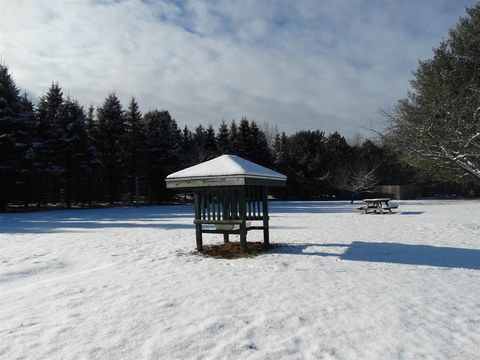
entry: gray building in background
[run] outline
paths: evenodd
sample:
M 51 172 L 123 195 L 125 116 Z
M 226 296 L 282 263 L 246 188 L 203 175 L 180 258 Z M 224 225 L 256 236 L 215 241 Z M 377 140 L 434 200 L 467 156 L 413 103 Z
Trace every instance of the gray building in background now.
M 389 195 L 393 199 L 400 200 L 404 200 L 415 199 L 417 194 L 417 187 L 412 185 L 384 185 L 380 187 L 381 192 Z

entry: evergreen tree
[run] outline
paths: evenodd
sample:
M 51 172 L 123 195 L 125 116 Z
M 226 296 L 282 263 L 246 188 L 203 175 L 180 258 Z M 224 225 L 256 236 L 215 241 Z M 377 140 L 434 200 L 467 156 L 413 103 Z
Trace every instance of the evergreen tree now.
M 65 170 L 63 166 L 64 162 L 61 158 L 64 144 L 64 125 L 60 116 L 60 108 L 63 103 L 63 93 L 58 83 L 53 83 L 46 94 L 40 97 L 35 114 L 34 157 L 35 167 L 37 171 L 37 183 L 36 187 L 38 192 L 44 196 L 38 202 L 46 202 L 50 201 L 55 203 L 60 199 L 59 195 L 61 191 L 62 187 L 61 181 Z
M 194 141 L 196 145 L 203 149 L 205 140 L 205 130 L 203 126 L 201 125 L 200 125 L 196 127 L 193 136 Z
M 289 166 L 288 161 L 288 138 L 284 132 L 283 131 L 281 135 L 277 133 L 274 140 L 273 147 L 273 165 L 276 170 L 282 173 L 286 174 Z
M 272 157 L 272 168 L 281 173 L 287 176 L 287 188 L 280 188 L 272 189 L 276 196 L 284 198 L 288 198 L 288 186 L 291 180 L 291 172 L 289 160 L 288 143 L 288 138 L 283 131 L 281 135 L 277 132 L 274 138 L 273 144 Z
M 219 128 L 217 138 L 218 152 L 221 154 L 230 154 L 231 150 L 228 127 L 225 121 L 222 121 L 222 122 Z
M 419 179 L 413 169 L 407 163 L 400 160 L 389 147 L 377 144 L 370 140 L 366 140 L 358 147 L 354 148 L 354 158 L 356 162 L 364 164 L 370 168 L 378 168 L 377 173 L 379 179 L 379 183 L 385 185 L 402 185 L 416 183 Z
M 145 114 L 146 132 L 147 176 L 149 191 L 150 202 L 165 200 L 167 195 L 164 178 L 170 173 L 178 169 L 180 156 L 179 152 L 181 139 L 181 133 L 178 129 L 175 121 L 170 115 L 168 111 L 153 110 Z
M 250 125 L 250 147 L 249 145 L 250 153 L 250 159 L 255 162 L 264 166 L 268 167 L 272 165 L 272 157 L 265 134 L 257 125 L 255 121 L 252 121 Z
M 376 144 L 370 140 L 365 140 L 359 148 L 357 149 L 356 154 L 357 155 L 355 160 L 369 164 L 377 164 L 381 163 L 384 153 L 384 149 Z
M 17 141 L 17 146 L 22 145 L 19 149 L 23 154 L 19 162 L 16 166 L 16 170 L 19 175 L 17 182 L 17 187 L 21 193 L 17 195 L 23 198 L 24 205 L 28 207 L 30 202 L 35 197 L 34 188 L 35 181 L 34 176 L 34 161 L 33 143 L 32 145 L 34 130 L 34 105 L 28 97 L 25 92 L 20 98 L 21 111 L 19 131 L 18 137 L 20 141 Z
M 467 9 L 467 16 L 461 19 L 456 27 L 450 30 L 448 38 L 442 41 L 439 47 L 435 49 L 433 58 L 419 63 L 411 84 L 413 90 L 408 93 L 406 98 L 399 101 L 394 114 L 386 114 L 390 124 L 385 141 L 398 151 L 411 165 L 429 172 L 436 171 L 445 179 L 462 180 L 466 175 L 476 182 L 480 181 L 480 69 L 479 60 L 480 57 L 480 2 L 471 7 Z
M 237 154 L 242 157 L 251 160 L 251 155 L 254 150 L 251 147 L 252 142 L 251 138 L 250 125 L 249 121 L 244 117 L 241 120 L 238 132 L 238 147 Z
M 310 198 L 318 196 L 325 190 L 325 179 L 328 174 L 328 168 L 325 162 L 325 156 L 326 142 L 324 133 L 318 130 L 316 131 L 301 131 L 291 136 L 289 143 L 289 157 L 294 160 L 290 163 L 292 171 L 290 175 L 289 188 L 290 193 L 305 198 Z
M 205 151 L 205 140 L 206 132 L 203 126 L 201 125 L 200 125 L 195 128 L 193 135 L 194 150 L 193 157 L 193 162 L 196 164 L 205 161 L 207 157 Z
M 335 132 L 326 137 L 325 152 L 325 160 L 326 170 L 332 174 L 337 168 L 339 163 L 350 163 L 355 160 L 352 148 L 347 142 L 346 139 L 337 132 Z
M 283 158 L 282 146 L 280 133 L 276 133 L 276 134 L 273 141 L 272 158 L 273 156 L 273 165 L 275 169 L 279 169 L 281 163 Z
M 0 65 L 0 210 L 5 210 L 8 203 L 15 194 L 18 189 L 16 185 L 19 185 L 24 177 L 24 172 L 28 170 L 26 163 L 28 157 L 29 137 L 29 125 L 27 104 L 23 101 L 19 95 L 19 91 L 6 66 Z
M 180 158 L 181 168 L 185 168 L 195 164 L 194 159 L 194 150 L 195 146 L 192 132 L 185 126 L 181 134 L 180 153 Z
M 126 158 L 128 166 L 127 170 L 128 172 L 130 195 L 130 202 L 133 203 L 134 197 L 138 189 L 140 172 L 142 166 L 141 162 L 144 151 L 143 144 L 144 146 L 144 141 L 145 133 L 142 120 L 142 116 L 135 98 L 132 98 L 129 105 L 126 115 Z
M 86 178 L 87 176 L 86 185 L 87 186 L 86 195 L 88 205 L 91 206 L 94 200 L 99 201 L 99 195 L 101 182 L 100 177 L 101 179 L 102 162 L 100 153 L 98 147 L 97 139 L 99 138 L 98 123 L 95 118 L 95 109 L 91 104 L 87 110 L 86 119 L 87 147 L 86 159 L 87 158 Z
M 110 204 L 120 199 L 121 190 L 124 177 L 124 150 L 125 128 L 125 115 L 121 103 L 116 95 L 113 93 L 108 95 L 103 104 L 97 111 L 98 131 L 96 140 L 100 156 L 101 166 L 103 171 L 106 188 L 107 198 Z
M 204 135 L 204 142 L 203 147 L 205 160 L 208 160 L 213 158 L 217 156 L 218 155 L 218 151 L 216 139 L 215 132 L 212 126 L 213 125 L 209 125 Z
M 60 132 L 65 136 L 60 140 L 63 149 L 58 158 L 61 167 L 64 169 L 62 183 L 64 191 L 64 199 L 68 208 L 70 208 L 74 198 L 77 204 L 82 196 L 82 188 L 88 172 L 88 142 L 86 120 L 84 109 L 79 105 L 78 101 L 68 98 L 61 104 L 59 114 L 63 124 L 63 128 Z
M 239 143 L 238 128 L 236 124 L 235 120 L 232 120 L 229 131 L 229 144 L 230 148 L 229 149 L 232 155 L 233 154 L 238 155 L 239 153 Z
M 93 106 L 94 105 L 90 105 L 87 111 L 86 118 L 86 129 L 88 134 L 93 137 L 96 129 L 95 114 L 95 110 Z

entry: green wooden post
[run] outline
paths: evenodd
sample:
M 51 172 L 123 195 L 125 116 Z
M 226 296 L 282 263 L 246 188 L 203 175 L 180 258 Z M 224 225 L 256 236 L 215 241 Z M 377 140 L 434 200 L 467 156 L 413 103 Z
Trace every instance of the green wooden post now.
M 209 220 L 210 220 L 210 192 L 207 188 L 207 190 L 205 194 L 206 212 L 207 216 L 206 219 Z
M 247 250 L 247 243 L 246 238 L 247 234 L 246 227 L 246 199 L 245 188 L 243 187 L 239 192 L 239 216 L 241 221 L 240 228 L 240 247 L 242 252 L 246 252 Z
M 196 191 L 194 194 L 195 214 L 195 219 L 197 220 L 201 220 L 202 216 L 202 209 L 201 197 L 199 196 L 199 192 Z M 195 224 L 196 232 L 196 236 L 197 250 L 201 252 L 202 250 L 203 252 L 202 233 L 202 225 L 200 224 Z
M 268 203 L 268 187 L 264 187 L 262 193 L 263 216 L 263 226 L 264 240 L 264 244 L 267 245 L 269 244 L 269 224 Z
M 229 211 L 228 196 L 229 192 L 228 190 L 224 190 L 221 192 L 222 208 L 222 220 L 228 220 L 229 218 Z M 224 243 L 228 243 L 229 241 L 229 234 L 225 232 L 223 235 L 224 241 Z

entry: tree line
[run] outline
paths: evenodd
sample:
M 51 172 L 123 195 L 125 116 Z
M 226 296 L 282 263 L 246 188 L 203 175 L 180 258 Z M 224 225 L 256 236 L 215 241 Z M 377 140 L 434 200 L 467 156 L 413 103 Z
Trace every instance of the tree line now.
M 388 126 L 386 131 L 378 134 L 383 141 L 378 143 L 367 140 L 362 143 L 349 144 L 339 133 L 326 134 L 319 130 L 306 130 L 289 135 L 261 127 L 254 121 L 243 118 L 238 122 L 222 123 L 216 131 L 212 126 L 199 125 L 194 129 L 180 128 L 167 110 L 152 110 L 142 115 L 136 100 L 132 98 L 127 106 L 123 105 L 115 94 L 109 94 L 98 108 L 84 107 L 71 97 L 64 95 L 59 85 L 54 83 L 34 105 L 25 93 L 21 94 L 6 66 L 0 65 L 0 210 L 4 210 L 9 204 L 42 206 L 52 204 L 91 206 L 106 203 L 157 203 L 171 199 L 175 195 L 166 191 L 164 179 L 169 173 L 223 154 L 236 154 L 288 175 L 287 187 L 276 192 L 277 197 L 312 199 L 350 196 L 354 192 L 372 189 L 379 184 L 417 184 L 424 188 L 424 195 L 479 191 L 480 169 L 480 45 L 480 2 L 467 9 L 467 14 L 433 52 L 434 58 L 420 62 L 411 82 L 412 89 L 391 112 L 384 111 Z
M 412 181 L 412 171 L 386 148 L 369 140 L 351 145 L 338 133 L 326 134 L 321 131 L 300 131 L 291 135 L 263 129 L 254 121 L 243 118 L 239 121 L 223 122 L 216 131 L 211 125 L 180 129 L 176 121 L 167 110 L 151 110 L 142 115 L 135 97 L 125 107 L 114 93 L 109 94 L 98 108 L 91 106 L 84 108 L 76 99 L 65 95 L 58 84 L 53 83 L 34 106 L 25 93 L 21 94 L 6 66 L 0 66 L 0 208 L 4 209 L 10 204 L 29 206 L 47 206 L 53 204 L 66 206 L 91 206 L 107 203 L 158 203 L 171 200 L 174 195 L 166 189 L 164 179 L 170 173 L 215 157 L 222 154 L 235 154 L 288 175 L 288 186 L 276 192 L 277 197 L 311 199 L 345 197 L 355 189 L 346 185 L 345 177 L 359 178 L 363 172 L 370 176 L 375 173 L 374 182 L 388 184 L 407 183 Z

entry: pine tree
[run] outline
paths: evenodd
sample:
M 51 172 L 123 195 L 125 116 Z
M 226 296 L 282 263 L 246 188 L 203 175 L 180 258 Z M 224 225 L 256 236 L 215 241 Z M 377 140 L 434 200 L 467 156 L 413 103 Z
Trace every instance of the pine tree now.
M 34 154 L 32 144 L 34 129 L 34 105 L 28 97 L 25 91 L 20 98 L 21 111 L 18 137 L 17 146 L 23 155 L 15 167 L 19 176 L 17 180 L 17 186 L 20 192 L 19 196 L 23 198 L 24 205 L 28 208 L 30 201 L 35 197 L 34 188 L 35 181 L 34 176 Z
M 147 112 L 144 116 L 146 127 L 146 145 L 147 167 L 146 165 L 150 202 L 161 201 L 165 199 L 167 195 L 164 179 L 169 173 L 178 169 L 180 156 L 179 151 L 180 150 L 181 134 L 174 119 L 170 116 L 169 112 L 164 110 L 155 110 Z
M 251 141 L 250 123 L 244 116 L 241 120 L 238 132 L 238 147 L 237 154 L 242 157 L 251 160 L 251 154 L 254 150 L 251 147 L 252 139 Z
M 87 151 L 86 155 L 87 159 L 86 176 L 87 178 L 86 183 L 87 189 L 86 194 L 88 205 L 91 206 L 94 199 L 98 201 L 98 197 L 102 166 L 101 155 L 98 148 L 97 138 L 99 138 L 98 131 L 98 123 L 95 118 L 95 109 L 91 104 L 87 110 L 86 121 L 87 143 Z
M 181 135 L 180 152 L 180 158 L 181 168 L 185 168 L 195 164 L 194 157 L 194 141 L 192 132 L 191 132 L 186 125 L 183 130 Z
M 205 132 L 204 139 L 204 147 L 203 145 L 205 160 L 207 160 L 212 159 L 218 155 L 218 149 L 216 139 L 215 132 L 211 124 L 209 126 Z
M 288 167 L 288 138 L 283 131 L 282 134 L 276 133 L 273 146 L 273 165 L 276 170 L 282 173 L 286 174 Z
M 334 132 L 327 137 L 325 147 L 325 165 L 328 171 L 333 172 L 337 167 L 339 163 L 352 162 L 353 158 L 352 148 L 348 144 L 345 138 L 338 133 L 339 132 Z
M 201 125 L 200 125 L 195 128 L 194 134 L 193 132 L 194 154 L 194 158 L 193 156 L 194 163 L 199 163 L 204 161 L 208 158 L 207 157 L 205 150 L 205 138 L 206 132 L 203 126 Z
M 268 167 L 272 165 L 272 157 L 265 134 L 258 126 L 255 121 L 252 121 L 250 125 L 250 145 L 249 147 L 250 151 L 250 155 L 251 160 L 255 162 L 264 166 Z
M 142 156 L 144 152 L 144 141 L 145 133 L 142 120 L 142 116 L 135 98 L 132 98 L 129 105 L 126 115 L 126 158 L 128 166 L 127 172 L 128 172 L 130 195 L 130 202 L 133 203 L 135 194 L 139 191 L 139 186 Z
M 239 153 L 239 143 L 238 128 L 236 124 L 235 120 L 232 120 L 229 131 L 229 149 L 232 155 L 233 154 L 238 155 Z
M 300 131 L 290 137 L 289 142 L 289 157 L 294 160 L 290 164 L 291 171 L 289 185 L 289 191 L 293 194 L 306 198 L 311 198 L 322 194 L 325 189 L 325 181 L 322 179 L 328 175 L 328 170 L 325 163 L 325 153 L 326 149 L 325 142 L 325 134 L 318 130 L 316 131 Z
M 280 134 L 277 132 L 274 138 L 272 154 L 273 162 L 273 168 L 277 171 L 287 176 L 287 188 L 281 188 L 273 189 L 274 194 L 278 196 L 283 198 L 288 197 L 288 186 L 291 181 L 292 177 L 292 172 L 290 167 L 290 163 L 288 147 L 288 139 L 287 135 L 283 132 Z
M 58 83 L 53 83 L 46 94 L 40 97 L 35 114 L 34 157 L 35 166 L 37 170 L 37 191 L 44 196 L 38 202 L 46 202 L 51 201 L 56 203 L 58 199 L 57 195 L 61 193 L 61 181 L 65 168 L 62 166 L 64 162 L 60 158 L 62 154 L 64 134 L 64 125 L 60 116 L 60 108 L 63 103 L 63 93 Z
M 94 133 L 96 128 L 95 115 L 95 110 L 93 106 L 94 105 L 90 105 L 87 111 L 86 118 L 86 127 L 87 133 L 91 136 L 93 136 Z
M 60 140 L 63 149 L 59 157 L 60 166 L 64 169 L 62 181 L 64 192 L 64 199 L 68 208 L 70 208 L 74 198 L 77 204 L 82 196 L 82 188 L 84 183 L 87 178 L 88 166 L 88 139 L 86 122 L 86 118 L 84 110 L 77 101 L 67 97 L 60 107 L 59 116 L 63 124 L 61 131 L 64 137 Z
M 124 150 L 125 128 L 125 115 L 121 103 L 116 95 L 113 93 L 108 95 L 103 104 L 97 111 L 98 131 L 96 140 L 100 156 L 101 164 L 106 184 L 106 188 L 107 198 L 110 204 L 120 199 L 122 185 L 124 178 Z
M 0 65 L 0 210 L 5 210 L 8 203 L 16 194 L 18 182 L 22 180 L 23 171 L 25 171 L 25 162 L 27 158 L 27 151 L 29 147 L 27 111 L 19 95 L 19 91 L 6 66 Z
M 434 58 L 420 62 L 411 82 L 412 90 L 407 93 L 407 97 L 399 101 L 393 114 L 385 114 L 390 124 L 385 140 L 405 158 L 411 165 L 423 170 L 427 173 L 437 172 L 446 180 L 464 181 L 466 175 L 473 181 L 480 182 L 480 75 L 479 69 L 480 47 L 480 2 L 467 9 L 467 16 L 461 18 L 456 27 L 450 30 L 447 39 L 442 40 L 439 47 L 433 50 Z
M 217 138 L 218 152 L 221 154 L 230 154 L 231 150 L 228 127 L 225 121 L 222 121 L 222 122 L 219 128 Z
M 198 146 L 203 149 L 205 140 L 205 130 L 203 126 L 201 125 L 200 125 L 195 128 L 195 131 L 193 135 L 193 138 L 197 146 Z

